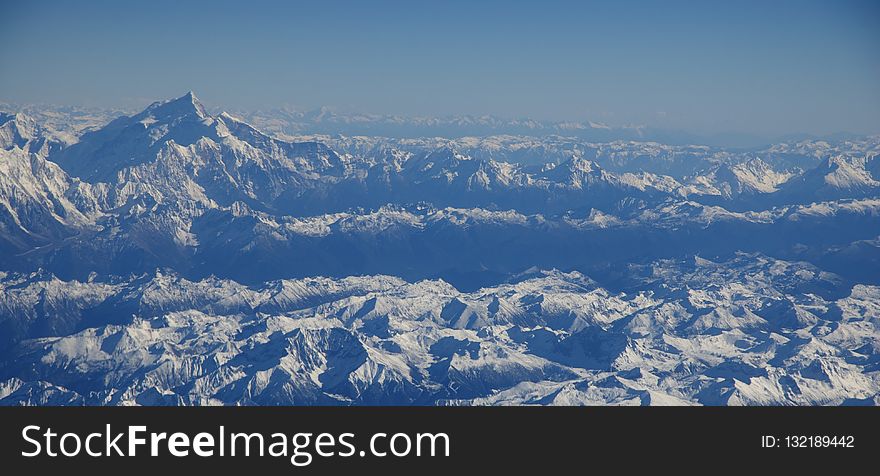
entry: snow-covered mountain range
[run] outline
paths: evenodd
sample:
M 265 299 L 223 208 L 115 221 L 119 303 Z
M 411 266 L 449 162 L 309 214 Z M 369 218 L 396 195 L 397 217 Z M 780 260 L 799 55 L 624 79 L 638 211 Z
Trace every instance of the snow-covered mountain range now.
M 747 150 L 626 140 L 603 141 L 561 130 L 549 134 L 441 138 L 444 125 L 424 122 L 439 132 L 428 137 L 341 136 L 277 124 L 268 134 L 234 114 L 211 114 L 191 92 L 128 117 L 23 107 L 0 115 L 0 404 L 877 404 L 880 391 L 880 158 L 880 137 L 800 141 Z

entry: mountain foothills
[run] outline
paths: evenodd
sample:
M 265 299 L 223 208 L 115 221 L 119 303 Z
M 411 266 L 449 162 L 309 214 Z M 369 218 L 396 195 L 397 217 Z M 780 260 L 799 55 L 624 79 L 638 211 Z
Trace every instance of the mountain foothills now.
M 74 109 L 19 108 L 0 115 L 0 404 L 18 405 L 533 404 L 877 405 L 880 396 L 880 137 L 795 141 L 747 150 L 643 141 L 640 130 L 519 123 L 524 135 L 491 135 L 492 118 L 454 123 L 474 136 L 326 135 L 326 128 L 304 129 L 303 117 L 280 112 L 254 114 L 249 122 L 226 113 L 212 115 L 191 93 L 130 116 Z M 451 122 L 424 120 L 415 131 L 447 131 Z M 322 116 L 323 124 L 352 123 L 341 117 Z M 265 134 L 248 122 L 267 125 Z

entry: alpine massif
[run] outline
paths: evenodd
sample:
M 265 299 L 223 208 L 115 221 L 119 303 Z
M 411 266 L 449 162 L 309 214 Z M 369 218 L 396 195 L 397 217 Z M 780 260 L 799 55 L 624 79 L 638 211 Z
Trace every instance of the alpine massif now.
M 176 405 L 373 404 L 586 404 L 827 405 L 880 404 L 880 137 L 794 141 L 746 150 L 652 141 L 660 132 L 596 124 L 559 124 L 479 118 L 432 120 L 269 111 L 240 118 L 226 113 L 212 114 L 192 95 L 153 104 L 139 114 L 111 118 L 114 112 L 12 107 L 0 117 L 0 404 Z M 389 138 L 375 134 L 388 130 L 410 132 Z

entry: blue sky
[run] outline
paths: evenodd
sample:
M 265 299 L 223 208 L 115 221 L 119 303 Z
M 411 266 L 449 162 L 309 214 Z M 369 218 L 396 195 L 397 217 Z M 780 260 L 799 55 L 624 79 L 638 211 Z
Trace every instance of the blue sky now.
M 115 2 L 4 1 L 0 9 L 0 99 L 15 102 L 39 102 L 134 107 L 194 90 L 206 104 L 234 109 L 293 105 L 304 109 L 327 105 L 345 110 L 412 115 L 486 114 L 556 120 L 594 120 L 617 124 L 639 123 L 700 133 L 729 132 L 774 135 L 793 133 L 880 133 L 880 1 L 649 1 L 569 2 L 553 1 L 341 2 L 183 1 Z

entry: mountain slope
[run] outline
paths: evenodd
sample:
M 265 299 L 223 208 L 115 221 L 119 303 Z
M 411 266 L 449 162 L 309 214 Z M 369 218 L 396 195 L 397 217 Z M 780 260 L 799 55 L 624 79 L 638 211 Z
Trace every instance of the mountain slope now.
M 625 292 L 611 293 L 579 273 L 534 272 L 501 285 L 464 294 L 440 280 L 408 283 L 382 276 L 330 280 L 323 278 L 278 282 L 252 288 L 221 280 L 192 282 L 164 273 L 129 281 L 83 283 L 63 282 L 51 276 L 5 276 L 2 283 L 14 292 L 3 299 L 5 323 L 34 315 L 35 324 L 49 315 L 34 313 L 53 305 L 51 317 L 71 324 L 61 337 L 40 337 L 60 330 L 32 325 L 0 369 L 2 404 L 40 403 L 64 396 L 69 403 L 110 404 L 414 404 L 836 404 L 872 399 L 880 389 L 877 361 L 880 323 L 874 314 L 880 295 L 876 286 L 848 286 L 834 275 L 805 264 L 780 261 L 758 255 L 740 255 L 727 262 L 661 260 L 631 271 L 636 279 Z
M 636 141 L 591 142 L 575 135 L 401 138 L 325 136 L 275 137 L 228 113 L 212 114 L 190 93 L 108 122 L 101 113 L 32 108 L 0 118 L 0 404 L 247 404 L 664 404 L 755 405 L 878 404 L 878 286 L 880 282 L 880 138 L 791 142 L 750 150 Z M 508 127 L 492 118 L 462 118 L 454 127 Z M 323 111 L 306 122 L 360 121 Z M 517 125 L 534 131 L 546 125 L 525 123 Z M 427 120 L 420 127 L 451 125 Z M 554 132 L 581 130 L 574 123 Z

